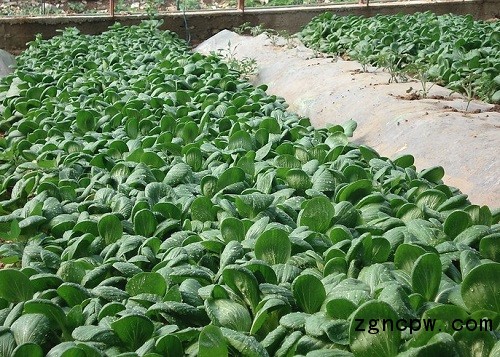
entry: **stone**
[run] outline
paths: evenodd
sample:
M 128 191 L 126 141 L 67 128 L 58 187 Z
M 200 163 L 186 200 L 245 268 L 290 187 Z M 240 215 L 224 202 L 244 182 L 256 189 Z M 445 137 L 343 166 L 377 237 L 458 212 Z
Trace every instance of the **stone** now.
M 0 78 L 4 77 L 13 72 L 15 67 L 16 63 L 15 57 L 9 53 L 1 49 L 0 50 Z

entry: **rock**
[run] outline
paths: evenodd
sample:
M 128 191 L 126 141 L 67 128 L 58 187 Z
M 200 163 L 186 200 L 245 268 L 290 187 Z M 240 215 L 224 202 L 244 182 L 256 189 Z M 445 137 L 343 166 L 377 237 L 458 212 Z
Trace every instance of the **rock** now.
M 1 49 L 0 50 L 0 78 L 6 76 L 14 71 L 14 66 L 15 68 L 16 62 L 15 57 L 7 52 Z

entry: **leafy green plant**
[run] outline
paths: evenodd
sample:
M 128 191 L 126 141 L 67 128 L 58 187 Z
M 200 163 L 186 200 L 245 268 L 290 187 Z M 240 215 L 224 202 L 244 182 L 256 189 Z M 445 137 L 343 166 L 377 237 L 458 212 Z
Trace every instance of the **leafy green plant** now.
M 376 57 L 376 62 L 378 66 L 384 68 L 390 74 L 389 83 L 396 83 L 404 81 L 407 81 L 407 76 L 406 78 L 405 72 L 401 67 L 405 56 L 400 56 L 392 50 L 388 50 L 380 53 Z
M 268 37 L 272 46 L 278 46 L 280 35 L 277 31 L 270 29 L 265 32 L 267 37 Z
M 282 30 L 278 32 L 281 37 L 285 39 L 285 47 L 289 49 L 290 49 L 296 46 L 294 42 L 295 37 L 292 33 L 291 35 L 287 30 Z
M 419 74 L 419 78 L 422 82 L 422 95 L 428 91 L 427 84 L 432 81 L 443 83 L 453 90 L 459 90 L 469 97 L 477 96 L 481 99 L 499 104 L 500 92 L 497 63 L 498 63 L 500 23 L 496 21 L 489 22 L 473 20 L 472 16 L 444 15 L 439 16 L 430 12 L 407 15 L 379 15 L 368 18 L 357 16 L 339 16 L 328 13 L 317 16 L 299 34 L 300 39 L 308 46 L 317 51 L 338 55 L 346 55 L 361 62 L 364 70 L 368 64 L 377 64 L 387 69 L 391 75 L 391 81 L 397 81 L 403 76 L 405 67 L 410 64 L 418 66 L 408 69 Z M 470 79 L 470 73 L 475 73 L 474 78 Z M 424 67 L 429 70 L 422 71 Z
M 465 110 L 467 112 L 472 101 L 476 96 L 476 89 L 478 88 L 477 83 L 480 78 L 480 73 L 466 71 L 468 72 L 467 76 L 463 79 L 451 82 L 449 86 L 453 89 L 452 94 L 453 92 L 466 93 L 467 103 Z
M 437 82 L 430 82 L 430 78 L 438 78 L 438 76 L 429 72 L 430 70 L 429 66 L 421 63 L 410 63 L 403 69 L 408 75 L 417 77 L 420 83 L 421 87 L 419 93 L 422 98 L 427 98 L 428 94 L 431 89 Z
M 260 24 L 249 28 L 250 34 L 253 36 L 257 36 L 261 34 L 266 32 L 266 29 L 263 24 Z
M 238 34 L 243 35 L 247 33 L 249 33 L 251 27 L 251 23 L 249 22 L 244 22 L 244 23 L 238 26 L 233 28 L 233 31 L 237 33 Z
M 88 36 L 71 27 L 48 41 L 38 36 L 19 57 L 16 72 L 0 80 L 0 148 L 0 260 L 4 266 L 0 270 L 0 356 L 266 356 L 283 355 L 402 356 L 459 353 L 472 356 L 478 349 L 491 356 L 498 352 L 499 250 L 500 215 L 489 207 L 472 205 L 464 194 L 443 184 L 444 170 L 439 166 L 417 172 L 412 155 L 391 159 L 380 156 L 374 149 L 348 141 L 357 126 L 353 120 L 323 128 L 314 128 L 309 120 L 288 111 L 283 99 L 266 93 L 267 86 L 253 87 L 218 56 L 193 53 L 174 33 L 159 31 L 160 22 L 151 20 L 129 27 L 116 24 L 100 35 Z M 414 331 L 387 328 L 398 320 L 421 322 L 435 318 L 435 329 Z M 457 317 L 469 326 L 487 323 L 483 331 L 454 331 L 451 324 Z
M 256 74 L 257 70 L 257 63 L 255 59 L 246 57 L 242 59 L 238 59 L 236 56 L 236 50 L 238 45 L 234 46 L 234 48 L 228 40 L 227 48 L 223 50 L 218 51 L 217 55 L 221 56 L 224 61 L 228 64 L 229 68 L 239 73 L 242 78 L 248 79 L 249 76 Z

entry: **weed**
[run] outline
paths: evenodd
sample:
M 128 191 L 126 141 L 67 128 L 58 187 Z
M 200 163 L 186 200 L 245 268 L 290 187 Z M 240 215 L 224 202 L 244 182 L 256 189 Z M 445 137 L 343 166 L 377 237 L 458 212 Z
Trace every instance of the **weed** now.
M 480 73 L 473 71 L 467 71 L 465 76 L 461 79 L 450 83 L 449 85 L 452 90 L 451 94 L 456 93 L 454 92 L 461 93 L 465 93 L 467 101 L 467 105 L 465 111 L 467 112 L 472 101 L 477 95 L 477 82 L 481 77 Z
M 251 27 L 251 23 L 250 22 L 246 22 L 238 26 L 233 28 L 233 31 L 237 33 L 238 34 L 243 35 L 247 33 L 249 33 Z
M 429 72 L 429 65 L 422 63 L 413 63 L 404 67 L 403 71 L 408 75 L 416 77 L 419 81 L 421 85 L 421 89 L 418 92 L 421 98 L 427 98 L 428 95 L 431 89 L 436 83 L 430 81 L 431 76 Z
M 408 78 L 406 74 L 401 65 L 404 59 L 404 55 L 398 55 L 392 51 L 385 51 L 376 56 L 376 62 L 378 66 L 384 68 L 390 75 L 388 82 L 389 83 L 407 82 Z
M 286 30 L 282 30 L 278 32 L 279 36 L 280 36 L 285 39 L 285 46 L 289 49 L 296 47 L 296 45 L 294 41 L 295 37 L 295 35 L 291 34 Z
M 266 32 L 266 30 L 263 24 L 259 24 L 259 25 L 252 27 L 249 29 L 252 36 L 257 36 L 265 32 Z
M 219 52 L 214 54 L 220 56 L 227 64 L 229 68 L 238 72 L 241 78 L 246 79 L 253 75 L 257 74 L 257 63 L 255 59 L 246 57 L 240 60 L 241 59 L 236 58 L 236 50 L 238 45 L 232 47 L 231 43 L 232 42 L 228 41 L 227 48 L 219 50 Z
M 280 37 L 279 33 L 276 30 L 270 29 L 265 32 L 272 46 L 279 46 L 279 41 Z

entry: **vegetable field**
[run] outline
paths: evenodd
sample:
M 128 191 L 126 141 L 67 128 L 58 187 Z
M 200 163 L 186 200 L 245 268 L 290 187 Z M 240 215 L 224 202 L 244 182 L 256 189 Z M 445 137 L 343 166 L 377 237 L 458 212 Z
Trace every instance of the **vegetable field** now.
M 429 12 L 406 15 L 380 15 L 369 18 L 358 16 L 338 16 L 331 13 L 325 13 L 313 19 L 303 30 L 300 35 L 303 42 L 310 47 L 323 52 L 339 55 L 346 55 L 363 63 L 376 65 L 387 68 L 391 71 L 405 72 L 417 76 L 426 81 L 436 81 L 444 84 L 452 90 L 463 93 L 470 97 L 477 97 L 492 103 L 500 103 L 500 21 L 485 22 L 473 20 L 472 16 L 443 15 L 439 16 Z
M 497 356 L 500 352 L 499 332 L 500 314 L 500 212 L 471 204 L 465 195 L 442 183 L 444 171 L 440 166 L 417 172 L 411 154 L 388 160 L 370 148 L 348 142 L 357 124 L 353 121 L 316 130 L 307 119 L 287 111 L 283 99 L 266 94 L 266 86 L 253 87 L 217 57 L 194 54 L 172 33 L 159 31 L 157 22 L 149 21 L 129 28 L 117 24 L 99 36 L 84 36 L 73 28 L 48 41 L 37 38 L 19 58 L 17 71 L 0 82 L 0 315 L 0 356 L 189 356 L 212 357 L 235 356 Z M 434 329 L 389 328 L 390 323 L 436 319 Z

